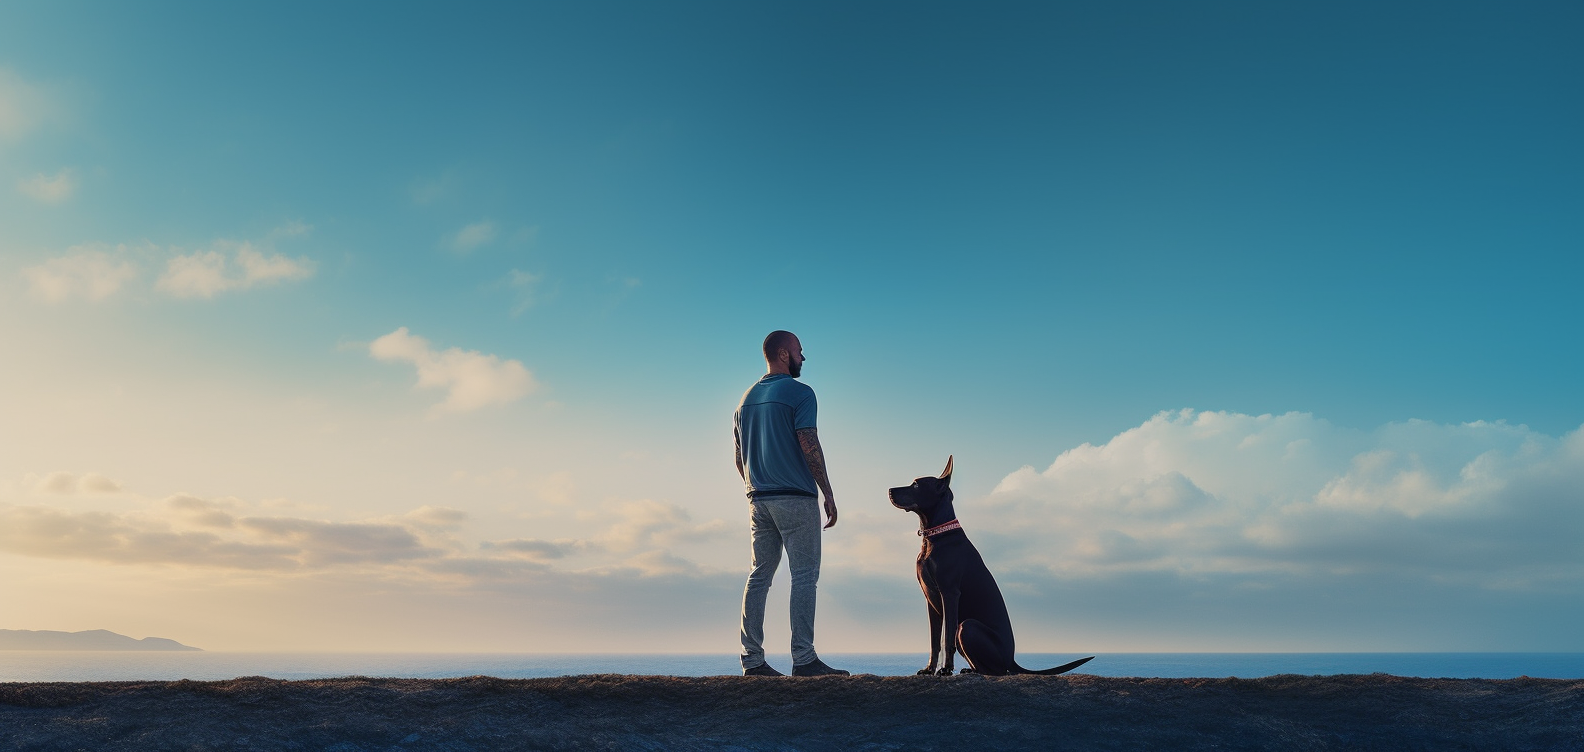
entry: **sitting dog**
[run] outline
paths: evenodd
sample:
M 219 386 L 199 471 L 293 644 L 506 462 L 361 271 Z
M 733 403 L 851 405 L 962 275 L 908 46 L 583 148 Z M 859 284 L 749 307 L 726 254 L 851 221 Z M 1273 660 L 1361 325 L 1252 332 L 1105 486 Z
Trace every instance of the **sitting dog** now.
M 955 654 L 960 651 L 974 672 L 987 675 L 1028 674 L 1051 675 L 1064 673 L 1092 660 L 1093 656 L 1045 670 L 1029 670 L 1016 664 L 1014 638 L 1005 601 L 991 573 L 957 521 L 952 502 L 954 497 L 950 487 L 953 464 L 951 457 L 940 477 L 920 477 L 908 486 L 892 488 L 888 493 L 891 503 L 899 509 L 918 514 L 923 544 L 915 567 L 929 610 L 931 647 L 928 665 L 917 674 L 952 675 Z

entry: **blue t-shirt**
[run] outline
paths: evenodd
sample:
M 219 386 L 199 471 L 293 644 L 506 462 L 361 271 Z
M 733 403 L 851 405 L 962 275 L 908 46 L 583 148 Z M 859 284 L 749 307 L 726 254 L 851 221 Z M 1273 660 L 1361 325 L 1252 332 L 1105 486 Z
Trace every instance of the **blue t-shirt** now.
M 813 389 L 786 374 L 767 374 L 746 391 L 734 416 L 734 433 L 739 444 L 744 465 L 747 494 L 751 497 L 787 495 L 817 497 L 818 488 L 805 459 L 796 435 L 796 430 L 816 427 L 816 401 Z

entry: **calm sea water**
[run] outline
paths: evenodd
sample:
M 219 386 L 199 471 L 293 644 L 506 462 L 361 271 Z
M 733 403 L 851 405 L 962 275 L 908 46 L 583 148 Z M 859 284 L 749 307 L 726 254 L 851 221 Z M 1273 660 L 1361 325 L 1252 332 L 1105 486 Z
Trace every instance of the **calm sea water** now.
M 442 678 L 487 675 L 509 679 L 609 673 L 690 676 L 731 675 L 741 673 L 736 656 L 717 654 L 543 654 L 104 652 L 0 651 L 0 682 L 162 680 L 222 680 L 245 676 L 264 676 L 279 679 L 304 679 L 348 676 Z M 1106 676 L 1182 677 L 1258 677 L 1282 674 L 1320 675 L 1384 673 L 1402 676 L 1449 678 L 1584 678 L 1584 653 L 1127 653 L 1099 655 L 1077 672 Z M 822 656 L 829 664 L 858 673 L 892 676 L 911 675 L 926 661 L 922 654 L 832 654 Z M 1042 668 L 1073 660 L 1077 654 L 1018 654 L 1022 666 Z M 770 656 L 770 664 L 785 672 L 791 668 L 789 656 Z

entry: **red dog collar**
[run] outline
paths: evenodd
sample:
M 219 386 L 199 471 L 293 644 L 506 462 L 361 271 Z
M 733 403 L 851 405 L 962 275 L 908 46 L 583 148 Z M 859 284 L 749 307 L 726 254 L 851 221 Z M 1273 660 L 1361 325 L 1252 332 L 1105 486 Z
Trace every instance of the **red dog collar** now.
M 925 529 L 921 529 L 917 532 L 919 536 L 928 538 L 951 530 L 960 529 L 962 527 L 959 521 L 955 519 L 947 523 L 931 528 Z

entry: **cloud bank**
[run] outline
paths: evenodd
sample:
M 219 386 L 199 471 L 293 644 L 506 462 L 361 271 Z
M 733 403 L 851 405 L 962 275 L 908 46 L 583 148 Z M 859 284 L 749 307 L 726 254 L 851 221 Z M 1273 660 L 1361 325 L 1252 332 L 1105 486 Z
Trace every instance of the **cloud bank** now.
M 239 503 L 202 499 L 181 493 L 152 508 L 124 513 L 101 511 L 76 511 L 37 505 L 0 507 L 0 551 L 57 559 L 82 559 L 120 564 L 158 564 L 260 570 L 293 570 L 339 564 L 384 564 L 437 557 L 443 551 L 425 544 L 420 530 L 400 522 L 339 522 L 271 516 L 237 516 Z
M 372 357 L 386 362 L 408 362 L 416 367 L 418 376 L 417 387 L 446 389 L 447 396 L 435 409 L 440 412 L 469 412 L 493 405 L 509 404 L 537 388 L 531 373 L 519 360 L 503 360 L 495 355 L 452 348 L 442 351 L 434 350 L 426 339 L 410 334 L 406 327 L 402 327 L 371 342 L 369 350 Z
M 175 565 L 204 569 L 233 569 L 290 572 L 354 572 L 417 582 L 459 577 L 484 583 L 534 573 L 597 578 L 617 571 L 636 577 L 702 573 L 704 569 L 674 553 L 679 543 L 717 543 L 728 530 L 723 519 L 699 523 L 681 506 L 645 499 L 607 502 L 593 507 L 605 525 L 586 537 L 471 539 L 462 534 L 470 515 L 459 509 L 431 504 L 401 515 L 349 521 L 335 521 L 266 513 L 260 506 L 232 498 L 204 498 L 183 493 L 117 510 L 80 510 L 56 504 L 0 504 L 0 552 L 52 559 L 70 559 L 119 564 Z M 118 493 L 123 487 L 97 474 L 54 473 L 28 477 L 25 486 L 41 497 Z
M 1411 420 L 1366 431 L 1338 427 L 1308 414 L 1261 415 L 1185 410 L 1161 413 L 1099 444 L 1074 447 L 1045 467 L 1013 470 L 985 497 L 957 499 L 959 517 L 1002 587 L 1024 651 L 1579 650 L 1576 625 L 1584 610 L 1584 429 L 1557 438 L 1505 423 L 1438 424 Z M 146 501 L 102 476 L 50 473 L 15 484 L 32 501 L 0 507 L 0 553 L 126 566 L 167 567 L 227 592 L 239 570 L 280 599 L 323 587 L 382 593 L 393 614 L 407 612 L 414 597 L 442 604 L 447 632 L 459 620 L 517 650 L 524 623 L 533 623 L 535 642 L 565 649 L 646 649 L 663 623 L 669 643 L 697 650 L 730 650 L 745 564 L 747 536 L 743 520 L 699 519 L 697 510 L 661 499 L 584 499 L 564 473 L 521 487 L 541 501 L 485 524 L 460 502 L 437 503 L 394 516 L 339 521 L 281 514 L 278 507 L 184 494 Z M 919 650 L 927 637 L 911 563 L 917 543 L 896 511 L 858 504 L 828 536 L 821 584 L 820 629 L 827 650 Z M 382 339 L 394 358 L 445 360 L 421 339 L 401 329 Z M 958 478 L 985 470 L 959 456 Z M 389 630 L 389 621 L 369 618 L 366 629 Z M 532 618 L 548 611 L 560 615 L 552 624 Z
M 1064 578 L 1148 572 L 1188 575 L 1380 575 L 1462 582 L 1480 588 L 1534 588 L 1584 578 L 1584 451 L 1584 433 L 1576 431 L 1558 439 L 1504 423 L 1437 424 L 1421 421 L 1390 424 L 1370 433 L 1343 429 L 1307 414 L 1260 415 L 1184 410 L 1160 414 L 1098 446 L 1084 445 L 1063 453 L 1043 472 L 1027 466 L 1005 477 L 975 513 L 976 525 L 995 532 L 1008 560 Z

